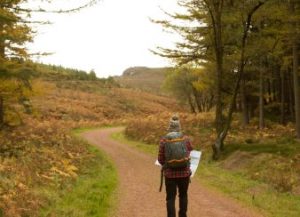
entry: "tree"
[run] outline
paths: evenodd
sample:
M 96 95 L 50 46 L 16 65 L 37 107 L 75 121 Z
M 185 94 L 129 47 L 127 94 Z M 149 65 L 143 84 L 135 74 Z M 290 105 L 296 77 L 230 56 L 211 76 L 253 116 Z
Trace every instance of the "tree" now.
M 33 41 L 33 35 L 32 24 L 43 24 L 48 23 L 43 21 L 34 21 L 30 19 L 34 13 L 67 13 L 74 12 L 94 4 L 99 0 L 82 0 L 83 4 L 73 8 L 60 9 L 56 10 L 47 10 L 47 8 L 35 7 L 28 7 L 34 2 L 29 2 L 26 0 L 1 0 L 0 5 L 0 86 L 2 87 L 0 90 L 0 127 L 4 125 L 5 107 L 9 107 L 10 99 L 14 99 L 16 95 L 19 96 L 19 101 L 24 105 L 24 99 L 27 101 L 26 97 L 24 98 L 24 89 L 30 89 L 30 85 L 29 81 L 31 73 L 33 70 L 32 64 L 30 64 L 30 55 L 26 49 L 26 43 Z M 54 3 L 59 1 L 53 0 L 46 2 L 50 3 Z M 3 84 L 10 84 L 9 88 Z M 40 3 L 45 2 L 41 0 Z
M 192 113 L 196 113 L 196 101 L 195 99 L 193 82 L 197 80 L 191 69 L 186 67 L 176 68 L 173 72 L 169 72 L 165 81 L 163 85 L 165 89 L 171 92 L 177 99 L 183 103 L 188 103 L 189 106 Z
M 90 80 L 97 80 L 97 78 L 96 74 L 94 70 L 92 70 L 90 71 L 88 76 Z
M 177 43 L 177 49 L 167 49 L 158 47 L 156 54 L 173 59 L 181 64 L 189 62 L 200 63 L 207 66 L 207 62 L 212 62 L 215 73 L 214 79 L 215 87 L 215 125 L 217 136 L 216 140 L 212 147 L 214 153 L 212 158 L 217 159 L 224 147 L 224 141 L 229 131 L 232 119 L 232 115 L 236 104 L 236 99 L 239 92 L 241 82 L 244 78 L 245 67 L 247 63 L 246 50 L 248 43 L 248 38 L 252 29 L 252 23 L 254 15 L 267 1 L 226 1 L 220 0 L 210 1 L 206 0 L 200 1 L 184 0 L 186 1 L 180 1 L 180 5 L 187 9 L 187 13 L 171 15 L 175 20 L 183 20 L 191 23 L 184 26 L 180 26 L 173 24 L 169 21 L 156 21 L 156 23 L 162 24 L 164 28 L 170 29 L 180 33 L 184 40 L 184 43 Z M 224 58 L 229 58 L 230 56 L 234 58 L 229 66 L 223 67 Z M 225 99 L 225 93 L 229 91 L 229 102 L 226 106 Z M 224 113 L 226 108 L 228 110 L 226 117 Z M 235 37 L 229 37 L 232 32 Z M 228 80 L 229 83 L 225 84 Z
M 299 19 L 300 5 L 299 1 L 293 0 L 289 1 L 290 5 L 288 6 L 290 6 L 291 18 L 290 16 L 292 28 L 290 33 L 292 46 L 293 66 L 293 77 L 295 105 L 295 111 L 296 131 L 296 135 L 299 140 L 300 138 L 300 109 L 299 80 L 298 71 L 299 63 L 298 65 L 299 59 L 299 52 L 298 54 L 299 46 L 298 41 L 300 33 L 299 28 Z
M 196 77 L 196 81 L 193 81 L 193 87 L 195 99 L 198 109 L 199 112 L 209 112 L 213 107 L 215 105 L 214 90 L 215 85 L 214 80 L 212 77 L 213 73 L 209 72 L 207 68 L 197 68 L 193 70 Z

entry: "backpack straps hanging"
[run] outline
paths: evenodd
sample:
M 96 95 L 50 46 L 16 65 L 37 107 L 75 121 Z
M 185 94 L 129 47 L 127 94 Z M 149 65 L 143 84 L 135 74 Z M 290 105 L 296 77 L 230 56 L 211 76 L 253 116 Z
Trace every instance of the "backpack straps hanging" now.
M 161 192 L 163 185 L 164 176 L 163 171 L 163 166 L 161 169 L 161 176 L 160 183 L 159 192 Z

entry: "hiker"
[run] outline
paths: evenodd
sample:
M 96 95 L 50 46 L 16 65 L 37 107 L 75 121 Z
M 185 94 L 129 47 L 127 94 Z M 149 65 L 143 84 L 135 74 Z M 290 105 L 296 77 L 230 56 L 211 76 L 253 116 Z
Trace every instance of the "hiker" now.
M 160 191 L 161 191 L 163 180 L 163 176 L 165 177 L 166 197 L 167 217 L 176 217 L 175 204 L 176 194 L 178 187 L 179 195 L 179 217 L 186 217 L 187 215 L 188 197 L 187 193 L 190 180 L 191 172 L 190 167 L 189 156 L 192 149 L 192 145 L 188 137 L 182 135 L 181 128 L 179 118 L 177 115 L 173 115 L 170 120 L 168 132 L 160 141 L 158 157 L 159 162 L 162 166 L 162 178 L 161 182 Z

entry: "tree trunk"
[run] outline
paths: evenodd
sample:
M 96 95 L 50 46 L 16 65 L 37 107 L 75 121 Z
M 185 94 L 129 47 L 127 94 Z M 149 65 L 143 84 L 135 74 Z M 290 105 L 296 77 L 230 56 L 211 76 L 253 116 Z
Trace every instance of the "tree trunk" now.
M 222 132 L 223 126 L 223 110 L 222 93 L 223 65 L 223 53 L 222 49 L 221 30 L 220 30 L 218 31 L 217 32 L 217 43 L 218 45 L 216 50 L 217 54 L 216 53 L 217 59 L 217 68 L 216 75 L 217 79 L 216 84 L 217 84 L 216 97 L 216 129 L 218 134 L 220 134 Z M 220 26 L 221 24 L 221 18 L 218 19 L 220 19 L 219 24 Z
M 263 71 L 261 67 L 260 71 L 259 88 L 259 129 L 263 129 L 264 127 L 264 93 L 263 76 Z
M 289 67 L 287 74 L 288 78 L 287 76 L 287 83 L 288 99 L 288 110 L 290 114 L 290 119 L 293 120 L 295 119 L 294 108 L 294 96 L 293 91 L 294 93 L 293 89 L 292 74 L 290 71 L 290 69 Z
M 218 133 L 217 138 L 214 144 L 213 145 L 213 158 L 217 160 L 220 156 L 221 151 L 224 149 L 224 141 L 227 135 L 231 125 L 233 113 L 239 88 L 240 88 L 240 83 L 243 78 L 244 74 L 244 68 L 246 63 L 245 60 L 245 52 L 247 41 L 249 30 L 251 26 L 253 13 L 254 14 L 264 3 L 263 2 L 259 2 L 256 6 L 253 7 L 251 11 L 249 11 L 245 25 L 243 31 L 243 36 L 241 42 L 241 55 L 239 61 L 239 67 L 237 75 L 237 79 L 235 85 L 233 94 L 229 108 L 228 114 L 227 116 L 226 123 L 224 124 L 222 132 Z
M 0 59 L 4 59 L 5 57 L 5 43 L 4 39 L 0 37 Z M 4 24 L 0 21 L 0 35 L 2 34 L 4 30 L 3 29 Z
M 285 80 L 284 71 L 282 71 L 281 80 L 281 106 L 280 105 L 281 114 L 280 123 L 284 125 L 285 123 Z
M 277 66 L 273 66 L 273 74 L 272 72 L 273 80 L 273 87 L 274 101 L 279 102 L 280 100 L 280 90 L 279 86 L 280 87 L 279 77 L 278 73 L 279 74 L 278 66 L 276 65 Z
M 206 108 L 206 112 L 208 112 L 213 108 L 214 104 L 214 96 L 212 93 L 208 100 L 208 103 Z
M 280 65 L 277 64 L 275 70 L 276 82 L 275 87 L 277 96 L 276 97 L 277 102 L 281 102 L 281 95 L 282 97 L 281 93 L 282 89 L 281 88 L 281 76 Z
M 244 77 L 241 82 L 241 92 L 242 108 L 242 126 L 244 127 L 248 125 L 249 123 L 249 116 L 247 103 L 246 90 L 246 82 Z
M 222 91 L 223 69 L 223 52 L 222 29 L 222 22 L 223 4 L 223 0 L 218 0 L 213 2 L 207 0 L 203 0 L 206 6 L 211 19 L 213 35 L 213 45 L 215 53 L 216 66 L 215 75 L 216 82 L 215 97 L 216 108 L 215 111 L 215 125 L 217 136 L 217 141 L 220 136 L 223 130 L 223 110 Z M 216 142 L 212 145 L 213 153 L 213 158 L 216 159 L 219 157 L 221 152 L 222 142 Z
M 216 8 L 214 23 L 215 47 L 216 63 L 216 95 L 215 93 L 216 99 L 215 124 L 217 134 L 217 138 L 219 138 L 223 130 L 223 103 L 222 96 L 223 64 L 223 52 L 222 31 L 222 20 L 221 22 L 222 14 L 222 8 L 223 2 L 219 2 L 219 4 Z M 215 143 L 213 145 L 213 157 L 214 159 L 218 159 L 221 153 L 221 152 L 223 145 L 223 141 L 218 139 L 217 139 Z
M 4 124 L 4 100 L 2 96 L 0 96 L 0 129 Z
M 188 97 L 188 102 L 190 106 L 191 111 L 192 113 L 196 113 L 196 110 L 194 105 L 193 104 L 192 98 L 191 95 L 186 96 Z
M 201 102 L 200 97 L 201 99 L 200 93 L 195 89 L 197 88 L 192 87 L 194 97 L 196 105 L 198 109 L 198 113 L 199 111 L 200 113 L 204 111 L 203 110 L 200 100 Z
M 267 96 L 268 100 L 267 101 L 269 105 L 272 101 L 271 94 L 272 94 L 271 91 L 271 84 L 270 79 L 266 79 L 267 83 L 267 94 L 268 98 Z
M 299 140 L 300 138 L 300 106 L 299 94 L 299 90 L 298 71 L 298 49 L 297 42 L 295 39 L 293 42 L 293 75 L 294 89 L 295 107 L 295 112 L 296 130 L 296 135 Z
M 299 59 L 298 53 L 297 34 L 297 29 L 298 25 L 297 21 L 293 20 L 292 21 L 292 31 L 290 32 L 292 36 L 291 40 L 292 42 L 292 47 L 293 67 L 292 72 L 293 78 L 294 96 L 294 100 L 295 120 L 295 125 L 296 135 L 299 140 L 300 138 L 300 108 L 299 89 L 298 70 L 298 57 Z M 295 9 L 295 5 L 296 1 L 291 1 L 289 2 L 291 17 L 292 20 L 294 18 L 296 14 Z
M 0 58 L 4 59 L 5 55 L 5 49 L 4 44 L 0 39 Z

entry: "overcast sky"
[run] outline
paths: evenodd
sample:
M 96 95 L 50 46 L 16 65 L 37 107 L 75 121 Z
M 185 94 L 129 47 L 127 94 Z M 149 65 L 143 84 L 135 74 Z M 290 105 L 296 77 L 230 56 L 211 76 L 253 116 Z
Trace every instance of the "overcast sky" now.
M 93 68 L 99 77 L 107 77 L 111 75 L 121 75 L 124 70 L 129 67 L 136 66 L 161 67 L 171 65 L 167 59 L 152 54 L 148 49 L 153 49 L 158 45 L 170 47 L 174 44 L 175 38 L 170 34 L 164 32 L 161 26 L 150 22 L 149 18 L 161 18 L 165 16 L 160 7 L 169 12 L 177 10 L 176 0 L 102 0 L 96 5 L 76 13 L 64 15 L 47 15 L 47 18 L 54 23 L 51 25 L 43 26 L 38 28 L 38 33 L 33 44 L 29 46 L 32 52 L 54 52 L 53 56 L 39 57 L 38 62 L 55 64 L 89 71 Z

